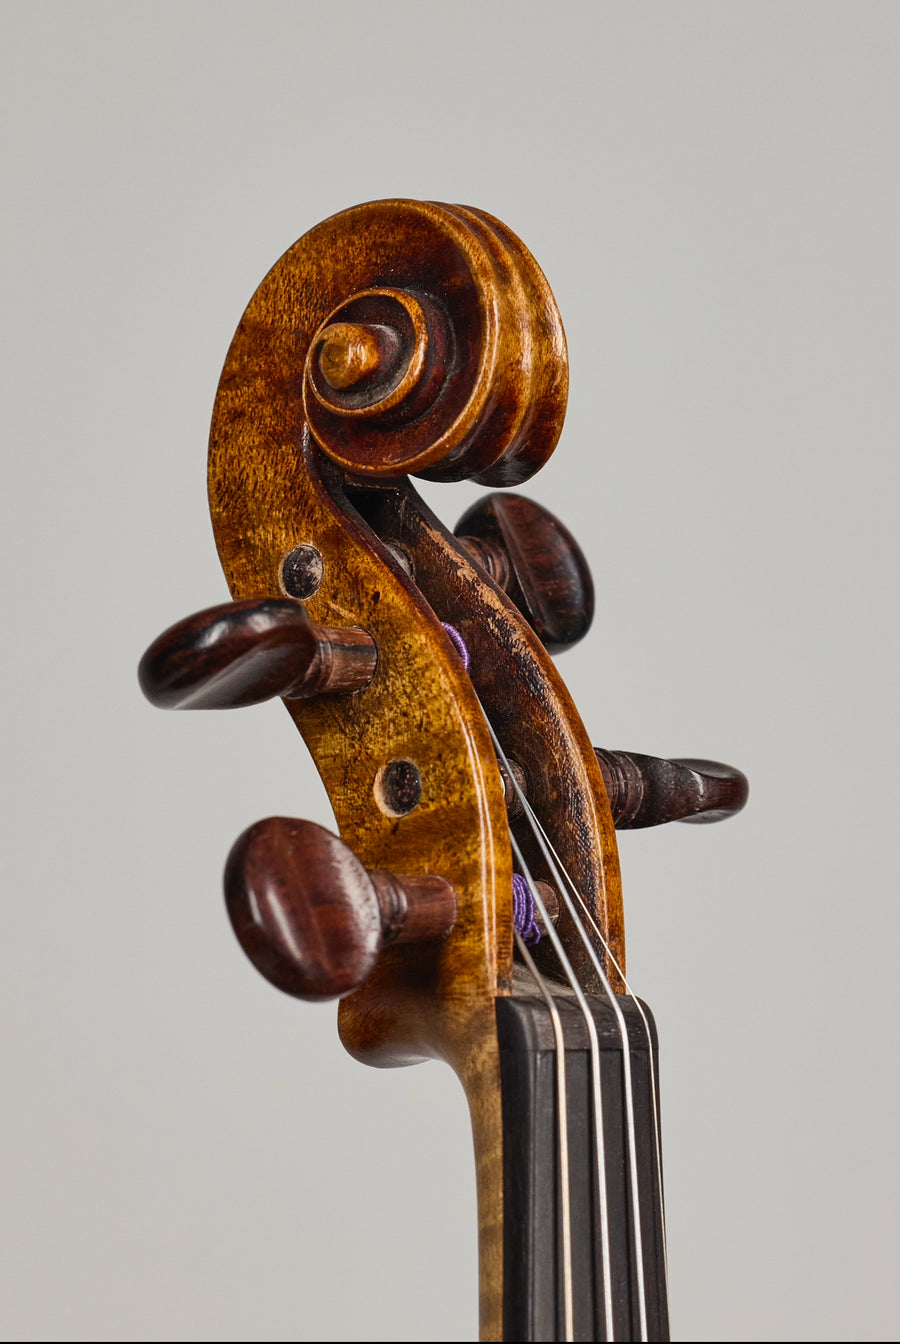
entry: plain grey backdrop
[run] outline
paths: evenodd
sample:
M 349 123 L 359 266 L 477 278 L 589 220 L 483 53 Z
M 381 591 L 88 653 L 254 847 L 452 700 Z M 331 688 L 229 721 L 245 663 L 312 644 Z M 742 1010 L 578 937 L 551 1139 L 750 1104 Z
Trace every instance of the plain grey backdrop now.
M 630 973 L 660 1024 L 673 1336 L 684 1341 L 897 1338 L 896 776 L 894 548 L 897 431 L 900 4 L 800 3 L 111 3 L 3 5 L 4 661 L 5 748 L 3 1326 L 7 1338 L 94 1340 L 461 1340 L 477 1331 L 474 1184 L 466 1108 L 452 1075 L 437 1065 L 380 1074 L 351 1062 L 337 1042 L 333 1007 L 299 1005 L 266 986 L 233 943 L 220 898 L 220 869 L 234 836 L 270 812 L 330 821 L 330 808 L 302 744 L 277 703 L 231 715 L 160 715 L 139 698 L 134 667 L 148 640 L 183 613 L 226 599 L 205 508 L 205 440 L 219 370 L 241 310 L 266 270 L 293 240 L 328 214 L 369 198 L 403 195 L 474 204 L 497 214 L 525 239 L 549 277 L 568 329 L 572 379 L 568 422 L 555 458 L 525 490 L 561 515 L 581 539 L 597 579 L 599 620 L 561 665 L 596 742 L 650 753 L 708 755 L 742 766 L 753 784 L 747 813 L 719 828 L 674 827 L 622 836 Z M 479 492 L 464 485 L 424 490 L 450 524 Z

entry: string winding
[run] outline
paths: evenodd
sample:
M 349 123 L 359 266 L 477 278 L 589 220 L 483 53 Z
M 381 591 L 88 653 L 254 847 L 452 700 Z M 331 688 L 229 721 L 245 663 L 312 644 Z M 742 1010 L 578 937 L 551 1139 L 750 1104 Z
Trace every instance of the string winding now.
M 535 905 L 528 882 L 520 873 L 514 873 L 512 880 L 513 906 L 513 920 L 515 928 L 527 945 L 533 946 L 541 940 L 541 932 L 535 917 Z

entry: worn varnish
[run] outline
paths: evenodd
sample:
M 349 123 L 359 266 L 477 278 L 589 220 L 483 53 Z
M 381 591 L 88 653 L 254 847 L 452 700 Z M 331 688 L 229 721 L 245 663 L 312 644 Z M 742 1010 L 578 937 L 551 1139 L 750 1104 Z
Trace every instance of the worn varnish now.
M 506 753 L 521 769 L 527 797 L 543 823 L 566 868 L 594 914 L 620 967 L 625 957 L 620 883 L 613 823 L 597 759 L 567 689 L 531 624 L 521 618 L 510 597 L 485 580 L 485 573 L 427 507 L 408 481 L 376 490 L 352 489 L 351 498 L 378 534 L 407 555 L 416 584 L 433 608 L 460 632 L 470 651 L 470 678 Z M 567 909 L 562 908 L 559 925 L 572 964 L 587 988 L 594 989 L 597 977 Z M 534 875 L 548 876 L 537 842 L 521 815 L 510 815 L 510 822 Z M 547 974 L 558 974 L 550 946 L 537 948 L 535 957 Z M 614 985 L 621 984 L 615 968 L 607 959 L 607 972 Z

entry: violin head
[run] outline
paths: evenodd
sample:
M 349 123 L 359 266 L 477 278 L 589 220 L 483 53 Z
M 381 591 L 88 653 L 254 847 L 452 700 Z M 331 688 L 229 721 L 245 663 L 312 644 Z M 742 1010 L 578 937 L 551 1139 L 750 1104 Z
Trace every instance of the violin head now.
M 214 406 L 209 449 L 209 497 L 216 543 L 234 602 L 189 617 L 160 636 L 142 660 L 139 680 L 150 701 L 164 707 L 231 708 L 279 696 L 312 755 L 334 809 L 338 835 L 307 822 L 269 817 L 241 835 L 226 864 L 226 902 L 233 929 L 252 963 L 278 988 L 304 999 L 338 998 L 340 1038 L 356 1058 L 380 1066 L 444 1058 L 460 1075 L 471 1107 L 478 1159 L 483 1337 L 504 1337 L 504 1286 L 514 1282 L 500 1218 L 513 1138 L 500 1061 L 503 1001 L 542 994 L 543 1033 L 565 1060 L 554 995 L 575 995 L 594 1051 L 599 1023 L 615 1035 L 626 980 L 621 887 L 615 829 L 732 815 L 747 798 L 744 776 L 714 763 L 596 750 L 550 657 L 585 637 L 594 613 L 594 586 L 584 554 L 563 522 L 518 494 L 492 494 L 468 510 L 452 533 L 425 506 L 410 477 L 510 487 L 528 480 L 553 453 L 562 427 L 568 387 L 566 342 L 555 300 L 533 256 L 507 227 L 483 211 L 436 202 L 372 201 L 334 216 L 307 233 L 276 262 L 250 301 L 228 351 Z M 655 1338 L 665 1333 L 664 1277 L 643 1280 L 638 1245 L 621 1274 L 653 1288 Z M 623 1228 L 639 1225 L 634 1143 L 621 1199 Z M 662 1265 L 661 1169 L 655 1142 L 653 1237 L 654 1264 Z M 642 1087 L 645 1151 L 653 1152 L 655 1085 L 652 1068 Z M 656 1050 L 648 1020 L 638 1009 L 639 1050 Z M 614 1324 L 607 1254 L 604 1325 L 609 1338 Z M 625 1033 L 617 1065 L 628 1075 L 632 1045 Z M 633 1336 L 649 1338 L 644 1305 Z M 622 1301 L 615 1311 L 630 1322 L 633 1308 Z M 606 995 L 600 1014 L 587 998 Z M 597 1096 L 591 1114 L 608 1114 Z M 565 1088 L 551 1105 L 564 1110 Z

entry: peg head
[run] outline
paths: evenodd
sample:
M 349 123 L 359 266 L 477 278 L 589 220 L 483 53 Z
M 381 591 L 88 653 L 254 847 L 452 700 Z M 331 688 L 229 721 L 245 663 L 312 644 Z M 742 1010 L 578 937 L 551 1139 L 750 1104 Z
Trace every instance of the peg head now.
M 740 770 L 718 762 L 689 758 L 667 760 L 638 753 L 595 749 L 617 829 L 636 829 L 677 821 L 705 823 L 726 819 L 742 809 L 748 799 L 749 787 L 747 778 Z
M 321 693 L 359 689 L 371 680 L 378 656 L 373 639 L 364 630 L 337 630 L 313 625 L 301 603 L 287 599 L 250 599 L 212 607 L 180 621 L 162 633 L 145 652 L 138 669 L 139 684 L 148 700 L 159 708 L 221 709 L 248 706 L 276 697 L 303 698 Z
M 235 935 L 252 963 L 268 980 L 288 994 L 312 1001 L 344 996 L 364 981 L 374 968 L 383 943 L 380 909 L 375 889 L 366 870 L 351 851 L 325 829 L 312 823 L 277 817 L 258 822 L 239 837 L 228 856 L 224 878 L 226 905 Z
M 476 558 L 519 608 L 549 652 L 559 652 L 577 643 L 588 632 L 594 613 L 594 589 L 586 558 L 569 530 L 550 511 L 523 496 L 497 492 L 476 503 L 460 519 L 454 531 L 469 553 Z
M 357 989 L 374 969 L 383 947 L 392 942 L 425 942 L 445 937 L 456 919 L 456 896 L 449 884 L 434 875 L 404 877 L 380 871 L 369 872 L 338 838 L 314 823 L 277 817 L 255 823 L 235 842 L 227 861 L 224 881 L 227 910 L 238 941 L 253 964 L 272 984 L 295 997 L 315 1001 L 341 997 Z

